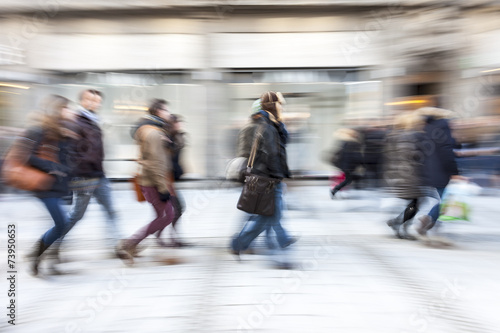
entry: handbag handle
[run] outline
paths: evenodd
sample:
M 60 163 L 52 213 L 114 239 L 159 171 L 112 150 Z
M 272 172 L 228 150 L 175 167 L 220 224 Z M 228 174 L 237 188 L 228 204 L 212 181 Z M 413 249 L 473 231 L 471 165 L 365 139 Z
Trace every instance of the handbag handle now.
M 250 172 L 253 167 L 254 162 L 256 154 L 259 139 L 262 135 L 263 129 L 263 125 L 259 125 L 259 127 L 256 131 L 255 133 L 253 142 L 250 155 L 248 160 L 247 167 L 247 172 Z

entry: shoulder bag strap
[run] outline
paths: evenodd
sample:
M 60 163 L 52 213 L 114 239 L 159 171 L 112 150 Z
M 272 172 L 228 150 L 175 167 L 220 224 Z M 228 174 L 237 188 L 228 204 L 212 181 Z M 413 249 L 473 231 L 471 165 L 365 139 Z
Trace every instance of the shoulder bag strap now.
M 257 125 L 259 126 L 256 130 L 254 136 L 254 138 L 250 155 L 248 160 L 247 167 L 247 172 L 250 172 L 253 167 L 254 162 L 256 154 L 258 143 L 262 134 L 264 129 L 264 125 Z

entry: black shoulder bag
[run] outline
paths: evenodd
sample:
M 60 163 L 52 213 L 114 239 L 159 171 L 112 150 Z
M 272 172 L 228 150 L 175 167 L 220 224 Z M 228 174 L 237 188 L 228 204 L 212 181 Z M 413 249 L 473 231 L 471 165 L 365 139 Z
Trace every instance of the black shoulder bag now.
M 252 170 L 259 141 L 262 136 L 263 126 L 260 126 L 255 133 L 252 147 L 247 166 L 247 174 L 245 177 L 245 181 L 242 192 L 237 204 L 237 208 L 248 213 L 269 216 L 273 215 L 275 210 L 275 187 L 280 181 L 279 179 L 266 177 L 254 174 L 252 174 Z

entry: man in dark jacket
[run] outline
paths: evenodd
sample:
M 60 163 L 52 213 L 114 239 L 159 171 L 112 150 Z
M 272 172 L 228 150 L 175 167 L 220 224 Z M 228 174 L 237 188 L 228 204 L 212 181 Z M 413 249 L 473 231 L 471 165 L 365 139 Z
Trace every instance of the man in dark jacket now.
M 109 246 L 115 247 L 120 238 L 116 223 L 116 213 L 113 207 L 110 184 L 104 173 L 103 166 L 104 152 L 102 136 L 102 132 L 99 126 L 96 111 L 100 108 L 102 101 L 102 93 L 96 90 L 84 90 L 80 95 L 80 105 L 77 111 L 78 113 L 76 118 L 74 131 L 78 134 L 79 139 L 74 148 L 73 173 L 74 177 L 71 183 L 71 187 L 75 195 L 75 202 L 69 218 L 69 224 L 64 234 L 70 231 L 79 220 L 82 219 L 92 196 L 103 206 L 107 216 L 108 230 L 110 242 Z M 58 248 L 56 245 L 55 254 L 58 255 Z

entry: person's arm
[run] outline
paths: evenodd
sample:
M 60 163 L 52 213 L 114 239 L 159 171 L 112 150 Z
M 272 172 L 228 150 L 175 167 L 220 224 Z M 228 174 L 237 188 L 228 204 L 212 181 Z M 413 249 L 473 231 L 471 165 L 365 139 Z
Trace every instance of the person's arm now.
M 459 175 L 459 172 L 455 158 L 457 158 L 453 149 L 455 145 L 455 141 L 452 135 L 450 127 L 446 124 L 447 125 L 442 128 L 443 132 L 442 137 L 444 142 L 440 146 L 440 150 L 439 154 L 443 162 L 443 166 L 446 171 L 451 175 Z
M 260 149 L 260 153 L 263 154 L 263 161 L 265 161 L 270 176 L 278 178 L 282 178 L 283 170 L 281 170 L 280 155 L 279 151 L 280 147 L 279 137 L 278 136 L 271 126 L 266 125 L 263 129 L 261 140 L 259 145 Z
M 17 140 L 14 147 L 15 157 L 20 163 L 25 163 L 46 173 L 65 177 L 69 171 L 68 167 L 58 163 L 38 157 L 36 154 L 41 144 L 42 144 L 43 134 L 42 130 L 29 129 L 25 134 L 25 135 Z M 54 151 L 55 156 L 59 156 L 59 151 L 55 150 Z M 55 148 L 59 150 L 59 147 Z

